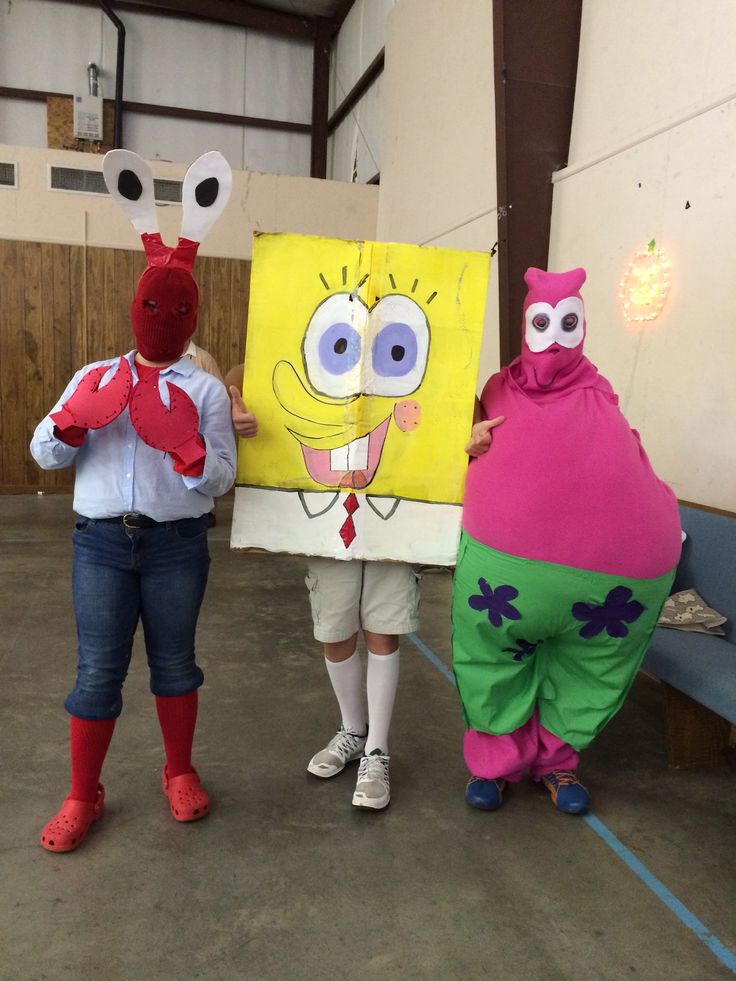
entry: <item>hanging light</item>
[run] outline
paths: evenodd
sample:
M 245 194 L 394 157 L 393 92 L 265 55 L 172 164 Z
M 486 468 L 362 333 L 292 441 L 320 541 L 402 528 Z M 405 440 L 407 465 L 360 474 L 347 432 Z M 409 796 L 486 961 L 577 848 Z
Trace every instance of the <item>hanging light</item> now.
M 619 296 L 623 304 L 624 314 L 628 322 L 644 322 L 656 320 L 666 301 L 670 284 L 670 262 L 665 252 L 656 246 L 655 239 L 648 243 L 646 250 L 638 253 L 632 259 L 620 284 Z

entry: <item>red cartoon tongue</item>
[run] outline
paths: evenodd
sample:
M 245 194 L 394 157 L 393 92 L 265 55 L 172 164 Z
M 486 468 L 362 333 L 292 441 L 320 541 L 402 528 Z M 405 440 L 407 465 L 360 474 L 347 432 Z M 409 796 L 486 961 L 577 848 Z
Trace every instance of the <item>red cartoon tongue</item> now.
M 363 489 L 368 485 L 369 481 L 365 471 L 360 471 L 357 470 L 346 473 L 345 475 L 340 481 L 339 487 L 349 487 L 355 489 Z

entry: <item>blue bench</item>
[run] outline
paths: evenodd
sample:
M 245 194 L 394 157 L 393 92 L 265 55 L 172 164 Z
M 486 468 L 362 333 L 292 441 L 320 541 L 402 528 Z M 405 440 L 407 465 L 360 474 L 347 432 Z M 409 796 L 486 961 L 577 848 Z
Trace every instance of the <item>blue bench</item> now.
M 730 762 L 733 756 L 731 748 L 732 726 L 736 724 L 736 518 L 684 505 L 680 505 L 682 526 L 687 535 L 672 592 L 694 588 L 707 604 L 727 618 L 724 637 L 660 627 L 656 629 L 642 667 L 662 681 L 665 699 L 665 721 L 669 762 L 675 766 L 691 766 Z

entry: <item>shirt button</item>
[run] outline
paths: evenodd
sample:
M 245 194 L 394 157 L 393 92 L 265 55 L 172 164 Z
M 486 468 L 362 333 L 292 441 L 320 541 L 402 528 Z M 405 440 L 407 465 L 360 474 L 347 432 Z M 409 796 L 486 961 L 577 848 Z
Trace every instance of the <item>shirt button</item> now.
M 127 475 L 126 473 L 126 478 L 131 478 L 131 474 L 129 472 Z

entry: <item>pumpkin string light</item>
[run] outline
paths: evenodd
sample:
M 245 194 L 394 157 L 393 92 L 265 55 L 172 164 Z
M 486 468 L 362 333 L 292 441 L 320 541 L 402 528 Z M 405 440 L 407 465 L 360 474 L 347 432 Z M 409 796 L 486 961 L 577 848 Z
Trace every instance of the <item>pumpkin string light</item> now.
M 630 263 L 620 284 L 619 296 L 623 304 L 624 314 L 628 322 L 645 322 L 655 320 L 663 308 L 669 291 L 670 279 L 670 264 L 666 253 L 656 246 L 656 241 L 652 239 L 645 250 L 636 254 Z

